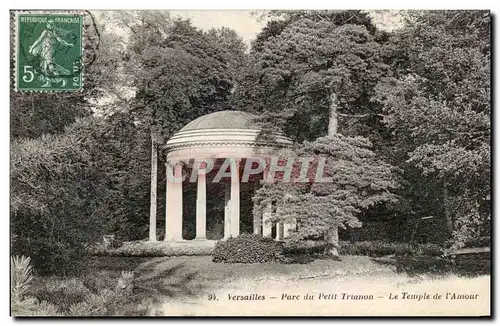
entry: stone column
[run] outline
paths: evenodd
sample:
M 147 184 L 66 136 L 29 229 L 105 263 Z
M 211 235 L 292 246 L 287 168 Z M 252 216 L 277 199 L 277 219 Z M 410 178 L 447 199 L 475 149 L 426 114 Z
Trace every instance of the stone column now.
M 258 235 L 262 235 L 262 215 L 260 214 L 256 215 L 254 212 L 253 217 L 253 233 Z M 260 179 L 256 179 L 254 182 L 254 194 L 260 187 Z
M 284 235 L 284 223 L 282 222 L 276 222 L 276 232 L 275 239 L 278 240 L 278 241 L 283 239 Z M 280 216 L 281 208 L 278 206 L 277 206 L 276 211 L 276 215 Z
M 231 232 L 231 236 L 235 237 L 239 236 L 240 232 L 240 191 L 239 168 L 240 160 L 236 159 L 231 166 L 231 180 L 230 205 L 231 227 L 230 225 Z
M 206 240 L 206 172 L 205 167 L 198 169 L 197 184 L 197 189 L 196 212 L 196 240 Z
M 271 237 L 272 233 L 272 225 L 270 222 L 272 211 L 272 202 L 269 202 L 265 208 L 264 207 L 263 218 L 263 236 L 266 237 Z
M 263 219 L 262 224 L 262 235 L 265 237 L 271 237 L 272 235 L 272 225 L 270 222 L 272 211 L 272 202 L 269 202 L 265 208 L 264 206 L 264 209 L 262 219 Z M 266 158 L 266 168 L 263 172 L 263 182 L 266 184 L 269 171 L 269 159 Z
M 171 167 L 168 162 L 165 164 L 166 168 L 166 201 L 165 224 L 165 236 L 164 240 L 169 241 L 173 239 L 171 233 L 172 229 L 171 222 L 175 214 L 175 200 L 174 202 L 175 196 L 174 197 L 175 187 L 175 183 L 173 179 L 174 173 Z
M 224 220 L 224 239 L 226 239 L 230 237 L 231 233 L 231 209 L 230 202 L 231 188 L 230 184 L 225 183 L 225 199 Z
M 169 180 L 168 173 L 172 175 L 172 171 L 168 171 L 171 167 L 167 166 L 167 182 L 166 205 L 166 220 L 165 241 L 177 241 L 182 240 L 182 215 L 183 211 L 182 200 L 182 164 L 176 164 L 173 173 L 174 180 Z

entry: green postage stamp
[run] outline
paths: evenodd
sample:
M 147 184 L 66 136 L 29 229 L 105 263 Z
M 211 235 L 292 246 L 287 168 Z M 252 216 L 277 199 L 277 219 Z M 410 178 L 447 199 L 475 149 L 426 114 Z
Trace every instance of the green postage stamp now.
M 31 12 L 23 13 L 16 13 L 15 73 L 15 89 L 19 91 L 80 91 L 83 87 L 83 15 L 71 13 L 41 13 Z

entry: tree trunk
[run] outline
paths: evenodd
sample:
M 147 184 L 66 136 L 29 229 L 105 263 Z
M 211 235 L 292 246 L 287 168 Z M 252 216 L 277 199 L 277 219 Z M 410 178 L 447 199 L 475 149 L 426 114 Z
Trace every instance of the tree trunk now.
M 338 105 L 338 101 L 336 93 L 332 92 L 329 97 L 329 115 L 328 136 L 333 136 L 337 134 L 338 130 L 338 115 L 337 111 Z M 328 245 L 328 254 L 336 258 L 340 257 L 339 256 L 339 243 L 338 226 L 336 225 L 329 228 L 326 233 L 324 238 Z
M 449 192 L 448 188 L 446 184 L 444 184 L 443 193 L 443 202 L 444 210 L 446 225 L 446 230 L 449 236 L 451 237 L 453 230 L 453 223 L 451 214 L 450 209 Z
M 334 136 L 338 131 L 338 112 L 337 114 L 338 101 L 337 96 L 333 91 L 329 97 L 329 119 L 328 132 L 328 136 Z
M 157 138 L 155 132 L 151 130 L 151 182 L 150 205 L 150 216 L 149 241 L 157 241 L 156 234 L 156 229 L 157 207 Z
M 334 226 L 329 229 L 325 235 L 324 240 L 328 243 L 327 250 L 327 254 L 334 257 L 334 258 L 338 258 L 339 256 L 339 250 L 340 248 L 339 243 L 338 226 Z

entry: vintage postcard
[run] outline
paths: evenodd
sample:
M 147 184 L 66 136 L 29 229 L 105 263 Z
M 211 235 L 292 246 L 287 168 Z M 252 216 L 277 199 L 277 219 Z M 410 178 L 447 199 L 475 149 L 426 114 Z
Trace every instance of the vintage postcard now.
M 255 10 L 251 11 L 87 10 L 11 10 L 10 167 L 11 317 L 46 316 L 95 317 L 120 316 L 491 316 L 491 43 L 491 16 L 487 10 Z

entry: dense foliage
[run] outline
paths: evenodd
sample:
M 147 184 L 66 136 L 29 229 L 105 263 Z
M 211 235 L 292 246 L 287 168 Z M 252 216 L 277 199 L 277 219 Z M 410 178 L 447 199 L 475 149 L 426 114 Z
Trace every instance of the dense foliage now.
M 404 256 L 440 256 L 443 254 L 443 250 L 440 245 L 432 244 L 419 244 L 397 243 L 392 243 L 384 241 L 364 241 L 360 242 L 342 242 L 341 249 L 342 254 L 351 255 L 364 255 L 374 257 L 380 257 L 389 255 Z
M 122 238 L 140 238 L 141 226 L 145 223 L 140 218 L 145 208 L 137 204 L 144 200 L 148 190 L 135 182 L 142 173 L 146 179 L 148 162 L 139 158 L 125 155 L 134 147 L 141 148 L 141 138 L 136 136 L 133 124 L 122 119 L 120 124 L 112 125 L 96 119 L 87 118 L 78 121 L 67 128 L 62 135 L 48 135 L 32 140 L 22 139 L 12 142 L 11 173 L 12 182 L 11 213 L 11 228 L 13 236 L 13 253 L 30 256 L 39 273 L 66 273 L 78 270 L 83 253 L 84 245 L 98 240 L 103 233 L 111 232 Z M 123 144 L 122 139 L 131 139 L 128 144 Z
M 393 77 L 382 79 L 377 87 L 376 98 L 383 105 L 384 122 L 391 132 L 392 150 L 394 157 L 407 172 L 403 175 L 409 183 L 406 189 L 414 210 L 422 214 L 431 215 L 437 220 L 445 220 L 448 232 L 442 232 L 440 237 L 447 238 L 451 233 L 454 245 L 461 248 L 468 239 L 487 234 L 490 228 L 490 139 L 491 135 L 490 76 L 490 13 L 479 11 L 431 11 L 412 14 L 404 29 L 394 34 L 386 49 L 393 68 Z
M 409 240 L 444 242 L 450 239 L 454 247 L 463 247 L 468 239 L 486 235 L 490 228 L 490 75 L 489 13 L 478 11 L 440 11 L 408 12 L 403 28 L 388 33 L 377 31 L 365 12 L 320 12 L 300 11 L 277 13 L 280 19 L 270 22 L 255 41 L 252 56 L 254 64 L 248 75 L 248 86 L 239 92 L 250 99 L 250 107 L 261 114 L 262 125 L 269 125 L 270 130 L 280 129 L 292 137 L 300 149 L 304 141 L 339 135 L 368 137 L 374 145 L 372 149 L 377 160 L 366 163 L 373 168 L 381 161 L 396 167 L 391 180 L 400 179 L 397 204 L 390 200 L 391 206 L 359 211 L 350 196 L 342 197 L 341 187 L 334 183 L 328 192 L 332 198 L 326 206 L 318 205 L 323 198 L 312 192 L 307 193 L 307 204 L 303 205 L 300 216 L 314 215 L 318 223 L 313 229 L 325 229 L 324 221 L 330 213 L 336 216 L 330 221 L 352 221 L 349 226 L 356 226 L 358 220 L 372 218 L 408 226 L 412 235 Z M 424 217 L 431 219 L 431 234 L 414 237 L 418 227 L 430 222 L 418 222 Z M 260 196 L 264 199 L 276 192 L 283 198 L 283 186 L 265 188 Z M 344 174 L 336 171 L 338 179 L 346 176 L 345 172 L 359 168 L 353 160 L 350 169 L 344 164 Z M 381 193 L 394 188 L 395 184 L 393 180 L 379 189 Z M 349 217 L 339 211 L 343 205 L 352 212 Z M 349 152 L 349 147 L 343 147 L 338 154 L 342 156 Z M 294 212 L 300 205 L 284 205 Z M 332 153 L 324 152 L 326 158 L 337 157 Z M 362 191 L 356 183 L 352 191 Z M 337 145 L 333 140 L 323 147 Z M 314 141 L 309 147 L 314 151 Z M 376 216 L 380 212 L 386 216 Z
M 100 192 L 96 166 L 87 164 L 90 160 L 90 154 L 85 146 L 77 146 L 80 135 L 67 133 L 62 136 L 46 136 L 33 140 L 14 141 L 12 145 L 11 170 L 12 185 L 11 214 L 12 249 L 14 254 L 21 254 L 33 257 L 33 262 L 41 273 L 63 273 L 80 269 L 78 263 L 83 253 L 83 243 L 93 235 L 98 225 L 93 213 L 96 201 Z
M 299 141 L 307 140 L 311 141 L 328 134 L 329 119 L 334 117 L 343 123 L 337 123 L 339 133 L 356 136 L 374 135 L 373 125 L 367 127 L 366 123 L 377 120 L 377 105 L 370 100 L 379 79 L 387 73 L 389 66 L 382 61 L 380 39 L 384 39 L 384 33 L 377 31 L 367 14 L 359 11 L 287 11 L 273 13 L 278 16 L 276 21 L 271 20 L 254 42 L 250 58 L 252 63 L 240 88 L 236 90 L 236 96 L 240 96 L 244 105 L 261 114 L 261 120 L 264 125 L 272 129 L 279 128 L 293 139 Z M 368 119 L 353 119 L 352 115 L 366 114 Z
M 376 84 L 380 79 L 388 74 L 389 66 L 384 62 L 381 50 L 383 41 L 387 38 L 385 34 L 376 30 L 367 13 L 356 11 L 294 11 L 272 13 L 279 16 L 280 22 L 271 23 L 255 40 L 252 57 L 254 64 L 248 74 L 246 87 L 239 91 L 239 96 L 249 98 L 245 102 L 254 110 L 260 113 L 260 121 L 264 128 L 264 135 L 277 129 L 284 132 L 297 142 L 298 150 L 294 154 L 300 157 L 322 157 L 328 160 L 326 175 L 335 177 L 333 183 L 309 186 L 310 187 L 271 185 L 258 192 L 263 201 L 256 200 L 258 206 L 266 205 L 274 192 L 279 194 L 278 205 L 283 206 L 277 219 L 298 220 L 301 237 L 327 237 L 331 243 L 333 256 L 337 254 L 338 241 L 337 228 L 360 227 L 358 216 L 362 211 L 379 203 L 394 201 L 395 197 L 391 192 L 397 185 L 394 169 L 373 151 L 372 144 L 366 137 L 378 140 L 380 136 L 380 106 L 372 100 Z M 283 202 L 285 192 L 292 196 L 292 201 Z M 371 183 L 374 187 L 367 191 Z
M 135 118 L 150 127 L 155 132 L 166 139 L 196 117 L 216 111 L 227 110 L 229 106 L 228 101 L 237 79 L 237 69 L 244 60 L 245 45 L 234 31 L 227 28 L 215 29 L 204 32 L 194 26 L 187 20 L 173 19 L 166 13 L 157 13 L 139 12 L 130 17 L 124 18 L 123 22 L 132 33 L 128 43 L 125 66 L 130 85 L 136 88 L 136 95 L 133 101 Z
M 87 254 L 95 256 L 135 257 L 155 257 L 178 256 L 208 256 L 212 254 L 213 246 L 210 242 L 206 243 L 182 243 L 177 245 L 173 245 L 168 242 L 159 241 L 155 242 L 145 241 L 127 241 L 120 246 L 115 248 L 105 246 L 100 243 L 92 245 L 87 250 Z
M 214 262 L 235 263 L 253 263 L 276 262 L 280 262 L 284 260 L 283 251 L 283 245 L 273 239 L 254 234 L 243 234 L 235 238 L 231 238 L 217 242 L 212 254 L 213 260 Z
M 380 203 L 395 202 L 397 198 L 395 194 L 390 192 L 397 188 L 398 184 L 393 173 L 393 167 L 379 159 L 371 149 L 371 143 L 363 137 L 348 137 L 340 135 L 322 137 L 313 142 L 304 142 L 296 151 L 297 157 L 311 157 L 318 166 L 322 158 L 326 161 L 322 178 L 333 178 L 327 182 L 315 182 L 318 167 L 309 169 L 309 183 L 281 183 L 267 184 L 258 190 L 254 199 L 256 204 L 256 214 L 261 214 L 264 208 L 271 202 L 278 206 L 272 219 L 287 222 L 297 221 L 298 230 L 295 236 L 302 238 L 319 238 L 328 233 L 332 225 L 339 228 L 356 227 L 362 226 L 357 216 L 363 211 Z M 300 170 L 296 170 L 293 177 L 298 177 Z

